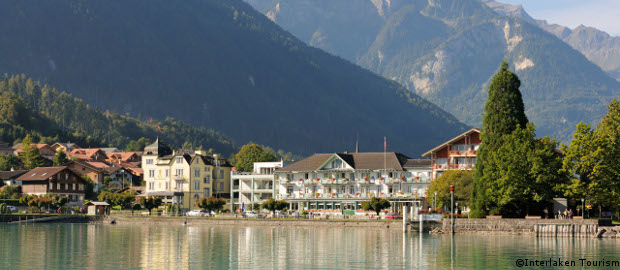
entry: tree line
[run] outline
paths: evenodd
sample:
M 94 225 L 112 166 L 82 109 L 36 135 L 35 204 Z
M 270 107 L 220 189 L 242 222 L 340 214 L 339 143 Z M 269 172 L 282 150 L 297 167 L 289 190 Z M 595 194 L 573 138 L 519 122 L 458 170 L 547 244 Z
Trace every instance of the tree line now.
M 506 217 L 523 217 L 527 215 L 551 215 L 552 199 L 563 197 L 575 201 L 584 201 L 599 208 L 599 212 L 604 210 L 620 211 L 620 146 L 620 98 L 615 98 L 609 103 L 607 113 L 595 130 L 585 123 L 578 124 L 570 145 L 559 144 L 556 140 L 549 137 L 536 138 L 536 126 L 525 116 L 525 108 L 519 88 L 521 83 L 517 75 L 508 70 L 508 64 L 505 60 L 491 81 L 485 106 L 481 134 L 481 144 L 478 150 L 474 172 L 446 172 L 430 185 L 427 198 L 432 199 L 437 191 L 436 201 L 440 207 L 449 207 L 450 200 L 449 185 L 455 185 L 455 199 L 460 205 L 471 208 L 471 217 L 483 217 L 489 215 L 500 215 Z

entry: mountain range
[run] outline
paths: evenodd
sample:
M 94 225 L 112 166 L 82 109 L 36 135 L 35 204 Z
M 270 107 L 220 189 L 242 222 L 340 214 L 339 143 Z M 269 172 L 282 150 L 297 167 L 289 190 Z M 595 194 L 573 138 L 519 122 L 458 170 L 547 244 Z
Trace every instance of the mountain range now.
M 362 151 L 382 151 L 384 135 L 388 142 L 388 149 L 416 155 L 469 128 L 450 114 L 393 81 L 373 73 L 343 59 L 307 45 L 240 0 L 197 0 L 175 1 L 153 0 L 120 0 L 98 1 L 74 0 L 43 1 L 29 0 L 0 0 L 0 72 L 12 74 L 24 74 L 43 84 L 49 84 L 69 92 L 99 111 L 110 109 L 119 113 L 162 120 L 169 116 L 202 128 L 217 130 L 240 145 L 250 141 L 299 154 L 353 150 L 358 135 Z
M 611 97 L 620 96 L 620 83 L 565 42 L 519 14 L 523 10 L 513 9 L 503 6 L 504 11 L 500 12 L 486 1 L 472 0 L 358 0 L 337 1 L 325 0 L 247 0 L 254 6 L 279 25 L 310 45 L 344 58 L 385 77 L 400 83 L 411 91 L 436 104 L 470 126 L 480 126 L 489 80 L 497 70 L 502 60 L 507 59 L 521 80 L 521 90 L 529 119 L 536 124 L 538 136 L 549 135 L 568 143 L 578 122 L 595 123 L 600 120 Z
M 524 9 L 521 5 L 512 5 L 491 0 L 483 1 L 496 12 L 508 16 L 520 18 L 532 24 L 537 25 L 543 29 L 553 34 L 587 57 L 590 61 L 596 64 L 613 77 L 620 81 L 620 37 L 616 36 L 612 36 L 605 32 L 592 27 L 581 25 L 573 29 L 568 27 L 556 24 L 550 24 L 545 20 L 537 20 L 531 17 Z

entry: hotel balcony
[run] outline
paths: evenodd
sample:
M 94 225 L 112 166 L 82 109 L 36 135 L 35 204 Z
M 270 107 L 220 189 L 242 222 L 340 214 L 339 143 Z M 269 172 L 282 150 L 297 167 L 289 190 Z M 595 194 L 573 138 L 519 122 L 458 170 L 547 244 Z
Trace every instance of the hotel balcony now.
M 450 151 L 449 154 L 451 156 L 475 156 L 477 152 L 476 150 L 469 150 L 467 151 Z
M 278 199 L 368 199 L 373 197 L 377 197 L 389 199 L 414 199 L 421 198 L 415 193 L 407 193 L 399 192 L 390 194 L 386 194 L 382 193 L 376 194 L 376 192 L 362 193 L 358 192 L 353 194 L 347 193 L 316 193 L 310 194 L 306 193 L 292 194 L 281 194 L 277 195 Z

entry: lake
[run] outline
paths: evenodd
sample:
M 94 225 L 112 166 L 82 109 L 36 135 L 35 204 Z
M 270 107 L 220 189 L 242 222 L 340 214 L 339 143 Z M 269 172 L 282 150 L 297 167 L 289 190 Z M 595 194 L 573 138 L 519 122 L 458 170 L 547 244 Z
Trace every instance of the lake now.
M 573 260 L 580 269 L 581 258 L 590 261 L 607 261 L 620 260 L 620 240 L 608 239 L 560 239 L 505 235 L 434 235 L 411 233 L 405 235 L 397 230 L 327 227 L 212 227 L 203 225 L 149 224 L 106 225 L 84 224 L 32 224 L 28 225 L 0 225 L 0 269 L 514 269 L 518 260 Z M 599 269 L 611 269 L 615 267 L 585 267 Z M 536 267 L 537 269 L 550 269 L 554 267 Z

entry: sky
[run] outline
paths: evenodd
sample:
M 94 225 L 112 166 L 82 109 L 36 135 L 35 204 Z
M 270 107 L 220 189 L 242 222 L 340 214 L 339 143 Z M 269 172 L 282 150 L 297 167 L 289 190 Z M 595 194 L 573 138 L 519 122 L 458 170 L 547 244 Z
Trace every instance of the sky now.
M 529 15 L 536 19 L 542 19 L 546 20 L 550 23 L 554 23 L 574 28 L 581 24 L 594 27 L 616 36 L 620 36 L 620 0 L 497 0 L 495 1 L 513 4 L 521 4 Z

